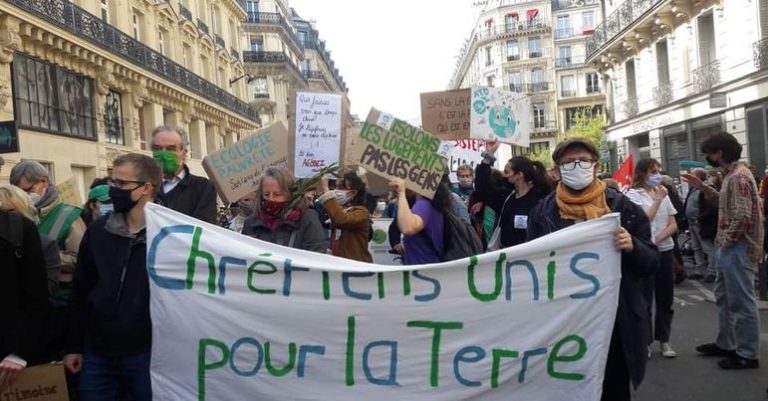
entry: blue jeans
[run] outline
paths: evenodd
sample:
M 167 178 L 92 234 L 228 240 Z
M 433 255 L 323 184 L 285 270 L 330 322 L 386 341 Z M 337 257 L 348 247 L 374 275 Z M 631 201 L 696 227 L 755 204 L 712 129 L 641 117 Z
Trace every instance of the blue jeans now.
M 718 248 L 716 267 L 717 275 L 714 288 L 719 317 L 719 331 L 716 343 L 720 348 L 727 350 L 735 350 L 739 356 L 749 359 L 759 359 L 759 319 L 754 287 L 755 272 L 757 268 L 748 258 L 746 244 L 741 241 L 727 248 Z
M 125 357 L 107 357 L 88 351 L 83 355 L 83 365 L 80 373 L 79 390 L 79 401 L 118 401 L 118 387 L 124 387 L 132 396 L 134 401 L 152 401 L 150 373 L 150 354 L 148 353 Z

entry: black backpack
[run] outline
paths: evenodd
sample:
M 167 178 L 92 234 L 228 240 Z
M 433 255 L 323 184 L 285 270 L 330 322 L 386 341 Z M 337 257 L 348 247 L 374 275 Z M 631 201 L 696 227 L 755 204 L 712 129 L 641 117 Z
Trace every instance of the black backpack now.
M 450 211 L 444 211 L 444 246 L 441 260 L 445 262 L 450 261 L 457 260 L 484 253 L 484 249 L 481 241 L 477 233 L 470 223 L 457 217 Z
M 23 221 L 20 214 L 13 212 L 0 213 L 0 246 L 5 246 L 11 249 L 17 263 L 20 263 L 23 256 L 22 250 L 23 248 Z

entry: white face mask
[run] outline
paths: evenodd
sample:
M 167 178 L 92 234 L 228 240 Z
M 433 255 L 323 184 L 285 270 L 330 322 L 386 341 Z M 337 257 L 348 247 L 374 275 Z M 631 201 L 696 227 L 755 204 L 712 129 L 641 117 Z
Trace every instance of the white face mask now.
M 564 185 L 571 189 L 579 191 L 591 185 L 594 180 L 594 167 L 590 167 L 586 169 L 580 167 L 580 166 L 576 166 L 572 171 L 566 171 L 560 168 L 561 179 Z
M 351 198 L 349 195 L 348 191 L 344 190 L 335 190 L 334 193 L 335 193 L 335 197 L 338 203 L 343 206 L 344 205 L 348 203 Z

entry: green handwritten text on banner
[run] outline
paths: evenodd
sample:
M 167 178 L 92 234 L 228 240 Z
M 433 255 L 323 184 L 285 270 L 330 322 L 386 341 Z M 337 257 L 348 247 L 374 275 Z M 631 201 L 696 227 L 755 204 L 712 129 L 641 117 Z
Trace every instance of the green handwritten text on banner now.
M 617 306 L 620 258 L 612 242 L 619 218 L 612 216 L 581 224 L 521 246 L 448 263 L 410 268 L 367 264 L 286 248 L 251 239 L 156 205 L 147 205 L 148 259 L 153 327 L 152 372 L 154 400 L 290 399 L 305 400 L 506 400 L 511 399 L 556 400 L 562 399 L 599 400 L 607 352 Z

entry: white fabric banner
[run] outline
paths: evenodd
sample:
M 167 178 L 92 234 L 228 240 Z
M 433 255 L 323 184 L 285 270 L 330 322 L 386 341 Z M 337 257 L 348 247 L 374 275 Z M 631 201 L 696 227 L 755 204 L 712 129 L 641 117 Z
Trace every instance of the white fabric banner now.
M 161 401 L 192 400 L 544 400 L 599 401 L 607 352 L 616 311 L 620 277 L 620 257 L 614 246 L 613 234 L 619 225 L 617 214 L 583 223 L 524 245 L 448 263 L 417 266 L 385 266 L 363 263 L 272 245 L 196 220 L 154 204 L 146 206 L 153 337 L 151 372 L 154 399 Z

